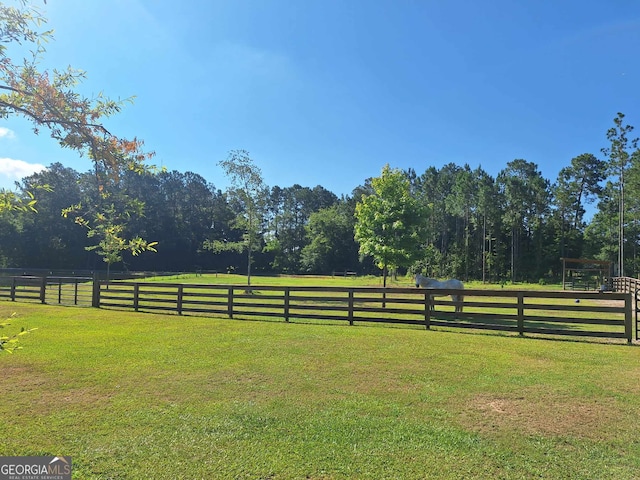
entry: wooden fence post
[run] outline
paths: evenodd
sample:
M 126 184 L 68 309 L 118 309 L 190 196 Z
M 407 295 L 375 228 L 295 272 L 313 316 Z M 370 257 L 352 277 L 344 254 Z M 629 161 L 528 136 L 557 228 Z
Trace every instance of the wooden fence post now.
M 628 345 L 632 343 L 633 330 L 632 319 L 632 293 L 627 293 L 625 300 L 625 335 Z
M 353 327 L 354 321 L 354 291 L 351 287 L 348 290 L 348 317 L 349 325 Z
M 638 330 L 638 319 L 639 307 L 638 296 L 640 292 L 640 287 L 639 287 L 635 290 L 634 294 L 632 307 L 634 312 L 635 324 L 635 339 L 636 341 L 640 340 L 640 333 Z
M 524 292 L 518 292 L 517 297 L 517 325 L 518 331 L 520 336 L 524 336 Z
M 426 329 L 430 329 L 431 315 L 431 295 L 425 292 L 424 295 L 425 320 L 425 327 Z
M 46 290 L 47 278 L 48 277 L 45 276 L 41 277 L 40 292 L 40 300 L 42 304 L 46 303 Z
M 11 301 L 16 301 L 16 277 L 13 277 L 12 280 L 11 289 L 10 293 Z
M 284 290 L 284 314 L 285 322 L 289 322 L 290 299 L 290 287 L 285 287 Z
M 133 289 L 133 303 L 134 311 L 138 312 L 139 308 L 139 284 L 135 282 Z
M 229 287 L 228 290 L 228 314 L 229 318 L 233 319 L 233 313 L 234 291 L 233 287 Z
M 183 286 L 181 283 L 178 287 L 177 298 L 177 309 L 178 315 L 182 315 L 183 301 Z
M 96 273 L 95 271 L 93 275 L 92 296 L 92 307 L 97 308 L 101 307 L 100 306 L 100 282 L 97 271 Z

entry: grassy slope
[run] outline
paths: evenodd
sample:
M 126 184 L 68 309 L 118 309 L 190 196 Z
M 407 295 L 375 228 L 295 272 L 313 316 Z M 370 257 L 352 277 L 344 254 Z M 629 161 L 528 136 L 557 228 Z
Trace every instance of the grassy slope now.
M 40 328 L 23 339 L 24 350 L 0 357 L 1 420 L 0 452 L 5 455 L 72 454 L 77 478 L 616 478 L 636 478 L 640 467 L 640 441 L 636 431 L 640 413 L 640 351 L 636 347 L 575 342 L 561 342 L 378 326 L 337 326 L 238 321 L 6 303 L 1 302 L 0 315 L 16 311 L 19 317 L 14 324 Z

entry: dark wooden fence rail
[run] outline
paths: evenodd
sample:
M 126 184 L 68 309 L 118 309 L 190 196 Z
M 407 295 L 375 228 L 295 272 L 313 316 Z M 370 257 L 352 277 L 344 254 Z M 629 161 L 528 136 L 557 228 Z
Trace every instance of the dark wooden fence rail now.
M 34 301 L 42 303 L 69 305 L 81 305 L 88 306 L 92 305 L 93 285 L 92 287 L 93 278 L 89 277 L 43 276 L 19 275 L 21 276 L 0 277 L 0 298 L 16 301 Z
M 94 306 L 149 311 L 175 312 L 179 314 L 221 314 L 231 318 L 256 316 L 282 318 L 285 322 L 295 319 L 347 322 L 352 325 L 356 322 L 377 322 L 421 325 L 427 328 L 434 326 L 495 330 L 526 334 L 582 336 L 632 340 L 632 295 L 624 293 L 613 293 L 562 291 L 490 290 L 465 290 L 464 313 L 455 313 L 450 297 L 431 297 L 435 294 L 450 295 L 452 290 L 431 290 L 412 288 L 266 286 L 218 285 L 141 282 L 122 282 L 110 283 L 101 281 L 94 284 Z

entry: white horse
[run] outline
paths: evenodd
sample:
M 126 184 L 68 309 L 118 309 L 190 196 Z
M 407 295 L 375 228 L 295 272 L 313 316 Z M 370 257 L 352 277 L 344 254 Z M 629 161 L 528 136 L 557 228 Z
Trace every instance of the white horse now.
M 415 281 L 416 287 L 420 287 L 428 289 L 439 289 L 464 290 L 464 285 L 460 280 L 454 279 L 447 280 L 442 282 L 432 278 L 425 277 L 420 274 L 416 274 Z M 462 312 L 464 295 L 461 292 L 456 294 L 451 294 L 451 298 L 455 304 L 455 312 Z M 435 295 L 431 295 L 432 299 L 436 295 Z M 442 295 L 437 295 L 438 296 L 444 296 Z

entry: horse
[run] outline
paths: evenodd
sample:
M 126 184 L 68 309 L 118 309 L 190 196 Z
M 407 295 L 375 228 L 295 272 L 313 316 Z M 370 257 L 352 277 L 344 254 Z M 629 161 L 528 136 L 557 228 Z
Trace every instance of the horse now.
M 425 277 L 420 274 L 416 274 L 415 281 L 416 287 L 420 287 L 428 289 L 439 289 L 460 290 L 464 290 L 464 285 L 460 280 L 454 279 L 447 280 L 442 282 L 432 278 Z M 462 312 L 464 295 L 461 293 L 452 293 L 451 297 L 455 305 L 455 312 Z M 445 296 L 443 295 L 431 295 L 431 298 L 438 296 Z

